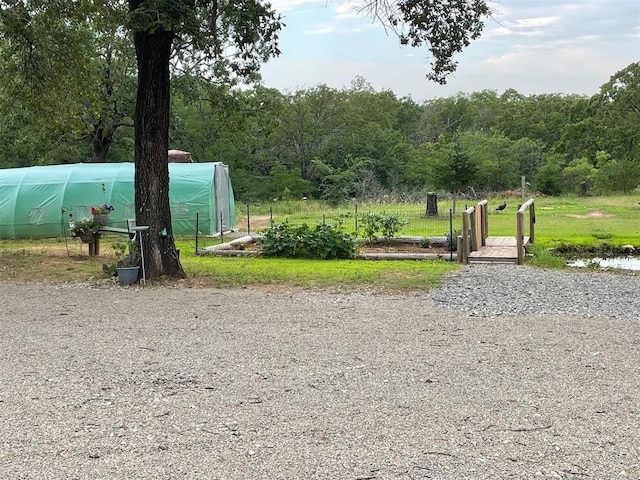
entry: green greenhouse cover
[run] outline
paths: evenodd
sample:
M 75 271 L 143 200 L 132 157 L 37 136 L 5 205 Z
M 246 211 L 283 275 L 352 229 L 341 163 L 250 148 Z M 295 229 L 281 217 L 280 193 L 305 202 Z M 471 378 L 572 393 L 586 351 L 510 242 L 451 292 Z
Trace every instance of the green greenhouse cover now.
M 128 220 L 135 220 L 134 185 L 134 163 L 79 163 L 73 164 L 0 169 L 0 238 L 39 238 L 64 236 L 68 230 L 70 214 L 75 221 L 91 217 L 91 208 L 104 204 L 113 206 L 109 226 L 126 229 Z M 231 230 L 235 224 L 235 205 L 228 167 L 220 162 L 204 163 L 169 163 L 169 193 L 174 235 L 195 235 L 197 216 L 199 234 L 209 235 Z

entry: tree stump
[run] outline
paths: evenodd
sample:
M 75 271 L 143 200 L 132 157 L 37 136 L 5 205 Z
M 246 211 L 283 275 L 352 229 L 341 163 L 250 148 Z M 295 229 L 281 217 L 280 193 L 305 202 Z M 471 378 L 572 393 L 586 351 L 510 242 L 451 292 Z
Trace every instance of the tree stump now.
M 427 195 L 426 211 L 426 215 L 430 217 L 438 217 L 437 192 L 428 192 Z

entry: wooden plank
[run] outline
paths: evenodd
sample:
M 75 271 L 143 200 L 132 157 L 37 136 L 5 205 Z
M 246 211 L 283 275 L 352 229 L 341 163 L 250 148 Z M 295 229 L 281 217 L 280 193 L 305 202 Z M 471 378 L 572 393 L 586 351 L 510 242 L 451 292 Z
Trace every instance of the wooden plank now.
M 492 247 L 499 246 L 504 246 L 517 247 L 517 239 L 514 237 L 487 237 L 486 246 Z M 529 243 L 531 237 L 525 236 L 523 240 L 523 244 L 526 245 Z
M 469 262 L 492 262 L 517 263 L 518 259 L 517 250 L 517 242 L 515 237 L 488 237 L 486 241 L 487 245 L 474 252 L 469 255 Z
M 469 258 L 500 258 L 517 259 L 517 252 L 515 248 L 509 247 L 484 247 L 479 250 L 472 252 L 469 256 Z
M 468 261 L 471 262 L 492 262 L 513 263 L 517 263 L 517 253 L 515 249 L 511 248 L 489 247 L 485 250 L 483 249 L 470 255 Z
M 516 247 L 516 237 L 487 237 L 486 245 L 489 247 Z

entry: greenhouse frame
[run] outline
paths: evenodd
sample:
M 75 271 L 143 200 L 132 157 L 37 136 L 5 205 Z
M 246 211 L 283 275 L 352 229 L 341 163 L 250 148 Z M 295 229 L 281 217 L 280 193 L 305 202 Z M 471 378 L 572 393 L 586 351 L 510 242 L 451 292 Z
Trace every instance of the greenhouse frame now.
M 67 235 L 70 217 L 75 221 L 91 218 L 91 208 L 103 204 L 115 207 L 110 216 L 110 227 L 127 228 L 129 222 L 135 219 L 134 178 L 135 163 L 79 163 L 73 164 L 0 169 L 0 238 L 7 239 L 61 237 Z M 169 163 L 169 197 L 174 235 L 196 235 L 196 218 L 200 235 L 211 235 L 232 230 L 235 224 L 235 204 L 228 166 L 218 162 L 203 163 Z

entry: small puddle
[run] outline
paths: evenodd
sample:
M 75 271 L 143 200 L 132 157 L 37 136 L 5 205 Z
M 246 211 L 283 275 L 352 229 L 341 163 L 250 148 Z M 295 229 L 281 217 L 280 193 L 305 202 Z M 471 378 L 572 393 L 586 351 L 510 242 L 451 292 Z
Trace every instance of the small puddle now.
M 618 269 L 640 271 L 640 257 L 634 257 L 631 256 L 627 257 L 597 258 L 575 260 L 567 263 L 567 266 L 572 267 L 588 267 L 597 264 L 601 268 L 613 268 Z

